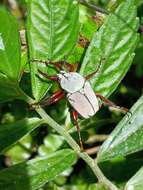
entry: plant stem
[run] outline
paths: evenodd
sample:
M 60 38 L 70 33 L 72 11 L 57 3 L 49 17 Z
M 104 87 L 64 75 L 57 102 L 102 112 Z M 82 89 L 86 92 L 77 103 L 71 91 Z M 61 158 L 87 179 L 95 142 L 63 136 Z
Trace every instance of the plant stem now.
M 92 159 L 86 152 L 82 152 L 79 146 L 76 142 L 71 136 L 65 129 L 66 128 L 62 127 L 49 116 L 40 106 L 34 110 L 38 111 L 36 112 L 39 114 L 46 124 L 47 124 L 57 131 L 60 135 L 64 137 L 66 141 L 70 146 L 76 153 L 76 154 L 86 162 L 92 170 L 94 174 L 95 174 L 99 181 L 100 182 L 106 186 L 109 190 L 120 190 L 106 178 L 100 169 L 98 165 L 96 160 Z M 29 97 L 23 92 L 23 98 L 26 102 L 30 104 L 34 102 L 34 100 L 33 99 Z
M 79 156 L 80 152 L 81 151 L 79 146 L 74 140 L 71 136 L 65 129 L 66 128 L 62 127 L 51 118 L 43 109 L 39 107 L 40 108 L 36 108 L 37 113 L 43 118 L 46 124 L 47 124 L 56 130 L 59 134 L 63 136 L 67 142 L 75 151 Z
M 96 160 L 92 159 L 87 153 L 81 151 L 79 146 L 67 131 L 57 123 L 50 117 L 47 114 L 43 109 L 39 107 L 39 108 L 36 109 L 37 113 L 44 119 L 45 123 L 46 123 L 56 130 L 58 133 L 64 137 L 66 141 L 78 155 L 81 158 L 87 163 L 97 177 L 99 181 L 100 182 L 107 186 L 109 190 L 118 190 L 118 188 L 107 179 L 102 172 L 98 166 Z
M 109 189 L 107 190 L 119 190 L 113 183 L 106 178 L 100 169 L 98 165 L 96 160 L 92 159 L 87 153 L 80 153 L 80 155 L 79 155 L 89 166 L 92 170 L 94 174 L 95 174 L 98 179 L 98 181 L 104 185 Z
M 77 0 L 79 3 L 85 5 L 85 6 L 94 10 L 101 13 L 109 15 L 108 14 L 110 13 L 108 11 L 97 6 L 88 2 L 86 1 L 88 0 Z

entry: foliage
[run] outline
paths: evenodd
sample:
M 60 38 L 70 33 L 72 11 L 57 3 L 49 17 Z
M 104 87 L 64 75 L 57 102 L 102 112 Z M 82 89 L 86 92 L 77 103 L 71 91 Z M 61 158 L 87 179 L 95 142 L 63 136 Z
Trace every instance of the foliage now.
M 143 40 L 137 31 L 143 19 L 142 6 L 142 2 L 131 0 L 111 2 L 111 1 L 87 1 L 53 0 L 54 1 L 46 0 L 23 0 L 21 1 L 15 1 L 15 6 L 6 3 L 11 13 L 3 6 L 0 7 L 0 101 L 1 124 L 0 125 L 0 189 L 7 190 L 19 190 L 23 189 L 32 190 L 36 189 L 43 190 L 49 189 L 66 190 L 74 189 L 83 190 L 118 190 L 118 186 L 126 190 L 132 189 L 137 190 L 142 189 L 142 180 L 143 176 L 142 167 L 142 153 L 143 148 L 142 131 L 143 96 L 141 96 L 142 89 L 142 48 Z M 87 120 L 79 119 L 82 137 L 84 141 L 85 152 L 82 152 L 78 144 L 78 137 L 70 118 L 69 107 L 65 99 L 56 104 L 48 106 L 43 109 L 39 106 L 34 104 L 59 90 L 59 86 L 39 74 L 38 69 L 50 75 L 59 73 L 52 64 L 46 65 L 41 62 L 46 60 L 54 63 L 62 61 L 67 62 L 75 66 L 79 65 L 78 72 L 85 76 L 99 68 L 96 74 L 90 81 L 93 89 L 107 98 L 114 92 L 116 92 L 110 98 L 121 105 L 132 107 L 128 113 L 121 119 L 122 115 L 119 111 L 110 109 L 109 111 L 105 108 L 100 111 L 93 117 Z M 96 9 L 95 5 L 102 6 L 102 9 L 108 9 L 109 15 L 105 14 L 95 14 Z M 25 36 L 19 35 L 19 30 L 23 29 L 26 25 L 26 31 Z M 115 130 L 111 131 L 116 124 Z M 34 61 L 35 58 L 40 61 Z M 102 146 L 101 144 L 106 139 Z

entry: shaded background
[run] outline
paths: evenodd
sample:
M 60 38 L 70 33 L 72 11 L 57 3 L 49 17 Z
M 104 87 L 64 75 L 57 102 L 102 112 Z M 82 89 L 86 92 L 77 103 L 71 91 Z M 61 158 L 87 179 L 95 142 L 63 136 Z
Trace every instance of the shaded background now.
M 0 168 L 4 168 L 20 162 L 26 160 L 39 156 L 43 156 L 58 149 L 60 146 L 67 147 L 67 146 L 62 140 L 60 141 L 58 137 L 51 128 L 43 125 L 43 126 L 24 138 L 15 145 L 9 149 L 2 155 L 0 157 Z M 142 35 L 136 51 L 136 55 L 129 71 L 116 90 L 109 99 L 119 105 L 129 108 L 134 104 L 141 95 L 143 90 L 143 37 Z M 81 121 L 81 128 L 86 130 L 82 130 L 82 135 L 84 138 L 85 147 L 94 158 L 99 147 L 123 116 L 121 113 L 108 108 L 104 106 L 97 114 L 90 123 L 87 121 Z M 123 184 L 128 179 L 138 170 L 143 163 L 143 153 L 142 151 L 126 158 L 122 158 L 112 161 L 112 163 L 105 163 L 101 166 L 107 176 L 119 184 Z M 88 184 L 96 182 L 89 168 L 85 165 L 83 161 L 79 159 L 78 163 L 52 182 L 45 185 L 42 189 L 53 189 L 53 183 L 57 184 L 57 186 L 66 185 L 67 189 L 76 185 L 77 189 L 86 189 Z M 32 114 L 28 107 L 24 102 L 17 100 L 1 104 L 0 105 L 0 124 L 10 123 Z M 25 28 L 26 14 L 26 0 L 3 0 L 0 5 L 6 6 L 12 14 L 16 16 L 19 22 L 19 27 L 21 31 Z M 63 125 L 66 114 L 66 101 L 64 100 L 56 104 L 46 108 L 47 112 L 57 121 Z M 23 89 L 30 94 L 31 93 L 30 84 L 30 77 L 27 71 L 23 76 L 21 83 Z M 112 1 L 106 0 L 90 0 L 93 2 L 100 6 L 100 7 L 114 9 Z M 140 5 L 138 9 L 138 15 L 140 19 L 140 24 L 143 25 L 143 5 Z M 21 60 L 26 63 L 25 52 L 26 47 L 22 46 L 23 55 Z M 90 10 L 86 10 L 90 16 L 95 16 Z M 50 93 L 51 93 L 58 87 L 53 86 Z M 72 135 L 77 138 L 76 132 Z M 121 0 L 116 2 L 120 4 Z M 53 141 L 55 145 L 53 148 Z

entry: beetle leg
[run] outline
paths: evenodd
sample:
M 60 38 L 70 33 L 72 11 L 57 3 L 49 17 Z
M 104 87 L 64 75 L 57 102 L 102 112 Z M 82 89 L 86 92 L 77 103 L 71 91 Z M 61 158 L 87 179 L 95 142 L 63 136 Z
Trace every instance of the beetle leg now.
M 47 67 L 49 65 L 49 61 L 38 59 L 34 58 L 30 60 L 32 62 L 45 64 Z
M 69 72 L 75 72 L 77 70 L 78 64 L 71 64 L 67 62 L 66 61 L 66 57 L 64 57 L 63 66 L 64 64 L 65 69 Z
M 87 48 L 90 42 L 87 38 L 81 35 L 80 35 L 78 43 L 80 47 L 85 48 Z
M 37 102 L 31 105 L 32 110 L 33 109 L 38 106 L 40 105 L 42 107 L 46 107 L 44 106 L 50 105 L 57 102 L 63 98 L 64 98 L 65 95 L 63 91 L 59 90 L 57 91 L 50 97 L 46 98 L 39 102 Z
M 58 79 L 57 75 L 54 75 L 50 76 L 46 74 L 48 73 L 45 73 L 38 69 L 38 71 L 41 75 L 50 80 L 57 81 L 58 83 Z
M 100 62 L 97 67 L 96 71 L 95 71 L 91 73 L 86 76 L 85 77 L 86 80 L 88 80 L 92 78 L 94 75 L 95 77 L 95 75 L 99 70 L 101 66 L 101 62 Z
M 118 109 L 123 111 L 124 112 L 129 112 L 129 109 L 128 109 L 124 107 L 119 106 L 114 103 L 100 94 L 99 93 L 95 93 L 97 97 L 101 99 L 105 104 Z
M 64 56 L 64 59 L 63 64 L 65 68 L 68 72 L 76 72 L 78 68 L 79 64 L 80 63 L 73 64 L 69 64 L 71 63 L 66 62 L 66 56 Z
M 75 66 L 66 62 L 64 62 L 64 66 L 68 72 L 72 72 L 75 71 Z
M 55 62 L 43 60 L 37 59 L 35 59 L 35 58 L 30 61 L 37 63 L 42 63 L 46 65 L 47 66 L 52 65 L 56 66 L 55 67 L 58 71 L 61 70 L 62 70 L 61 62 Z
M 81 136 L 80 131 L 80 127 L 79 127 L 77 119 L 78 119 L 78 112 L 76 111 L 72 111 L 72 115 L 73 121 L 78 133 L 79 141 L 81 150 L 84 150 Z
M 58 71 L 63 70 L 62 65 L 65 66 L 65 67 L 68 72 L 72 72 L 77 70 L 77 68 L 78 64 L 74 64 L 74 65 L 68 63 L 64 60 L 65 61 L 59 61 L 55 62 L 43 60 L 36 59 L 32 59 L 31 61 L 37 63 L 42 63 L 46 65 L 47 66 L 52 65 L 56 66 L 55 67 Z
M 59 90 L 57 91 L 50 97 L 46 98 L 39 103 L 42 107 L 49 105 L 50 105 L 57 102 L 63 98 L 64 98 L 65 95 L 63 91 Z

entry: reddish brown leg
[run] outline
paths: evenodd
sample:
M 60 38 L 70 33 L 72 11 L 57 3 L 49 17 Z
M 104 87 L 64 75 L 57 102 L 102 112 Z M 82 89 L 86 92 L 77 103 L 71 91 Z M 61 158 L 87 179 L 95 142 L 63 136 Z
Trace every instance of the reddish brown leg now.
M 62 65 L 65 67 L 68 72 L 76 71 L 75 70 L 75 65 L 70 64 L 65 61 L 61 61 L 57 62 L 48 61 L 36 59 L 32 59 L 31 61 L 33 62 L 42 63 L 46 65 L 46 66 L 50 65 L 54 65 L 57 70 L 60 71 L 58 70 L 63 70 Z
M 97 97 L 101 99 L 105 104 L 110 106 L 116 108 L 125 112 L 129 112 L 129 110 L 127 108 L 118 106 L 114 103 L 103 96 L 97 93 L 95 93 Z
M 75 64 L 71 64 L 66 62 L 66 56 L 64 56 L 64 61 L 61 61 L 61 62 L 64 66 L 67 72 L 75 72 L 77 70 L 79 63 Z
M 57 75 L 50 76 L 46 74 L 48 73 L 45 73 L 38 69 L 38 71 L 41 75 L 50 80 L 57 81 L 58 83 L 58 79 Z
M 77 119 L 78 119 L 78 113 L 76 111 L 72 111 L 72 115 L 73 121 L 78 133 L 79 141 L 81 150 L 84 150 L 81 136 L 80 131 L 80 127 L 79 127 Z
M 47 98 L 43 100 L 39 103 L 42 107 L 49 105 L 50 105 L 57 102 L 63 98 L 64 98 L 65 95 L 63 91 L 59 90 L 55 92 L 52 96 Z
M 61 62 L 53 62 L 44 60 L 36 59 L 35 58 L 30 61 L 37 63 L 42 63 L 46 65 L 46 66 L 50 65 L 54 65 L 55 67 L 58 71 L 63 69 L 62 68 Z
M 88 46 L 90 42 L 87 38 L 81 35 L 80 35 L 78 43 L 80 47 L 84 48 L 88 47 Z
M 72 64 L 73 68 L 72 71 L 69 72 L 76 72 L 79 66 L 79 62 L 76 63 L 75 62 L 73 66 Z
M 46 98 L 43 100 L 39 102 L 34 103 L 30 106 L 32 110 L 33 109 L 34 109 L 39 105 L 42 107 L 44 107 L 48 105 L 50 105 L 57 102 L 63 98 L 64 98 L 65 95 L 64 92 L 63 92 L 60 90 L 56 91 L 51 97 Z
M 71 72 L 75 71 L 75 65 L 70 64 L 66 62 L 64 62 L 64 65 L 65 69 L 69 72 Z
M 102 60 L 103 60 L 102 58 L 99 64 L 98 63 L 97 69 L 93 72 L 89 74 L 86 76 L 85 77 L 86 80 L 88 80 L 92 78 L 94 75 L 95 77 L 95 75 L 99 70 L 101 66 Z

